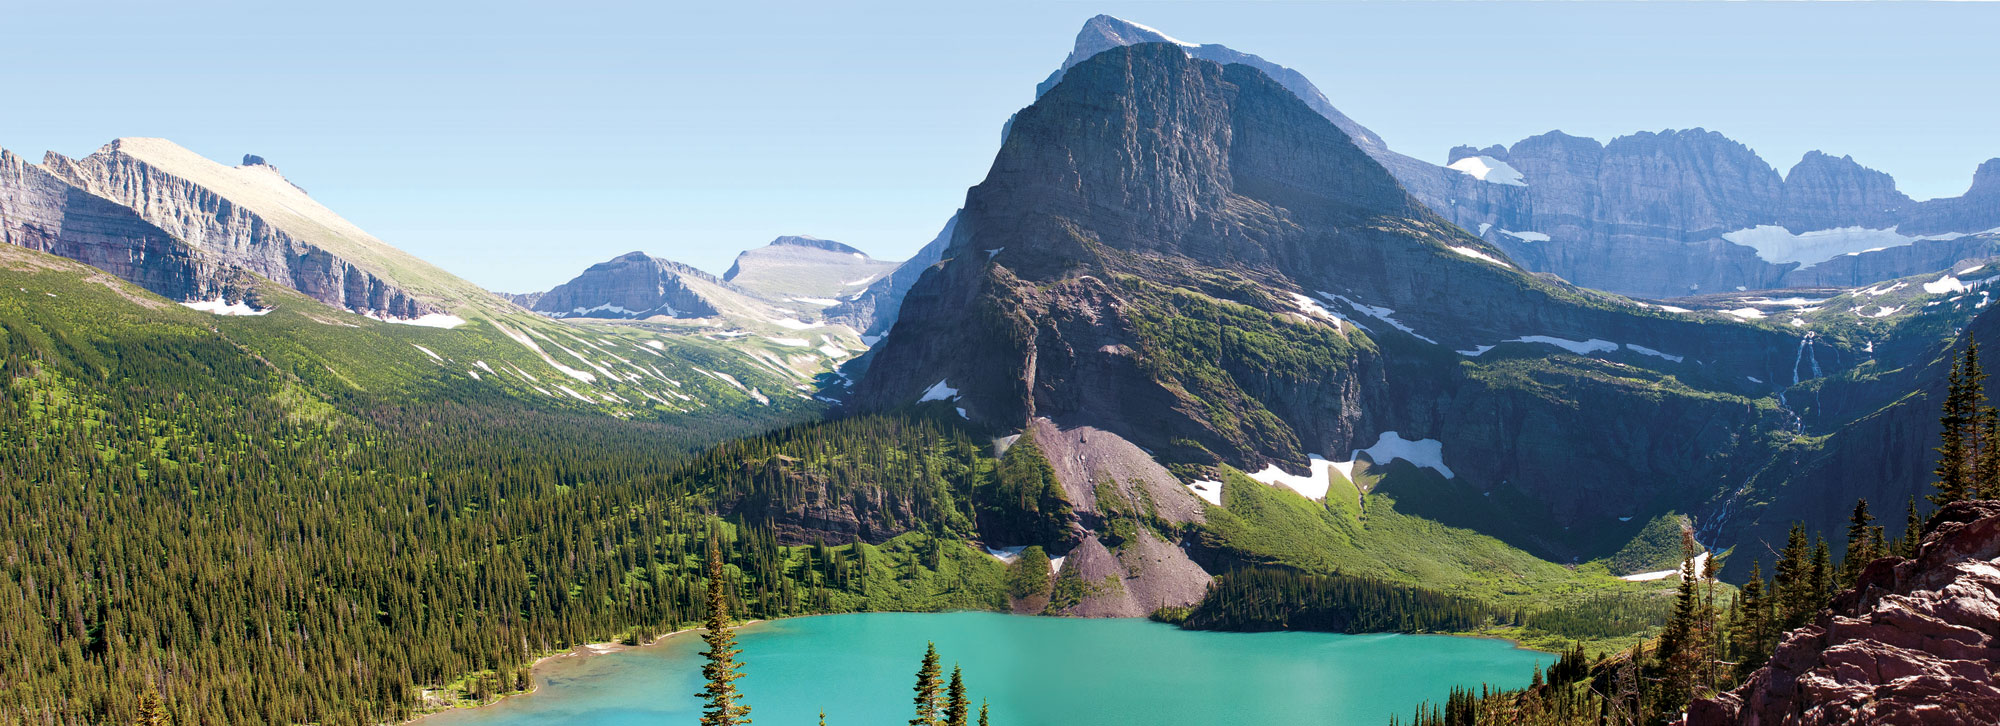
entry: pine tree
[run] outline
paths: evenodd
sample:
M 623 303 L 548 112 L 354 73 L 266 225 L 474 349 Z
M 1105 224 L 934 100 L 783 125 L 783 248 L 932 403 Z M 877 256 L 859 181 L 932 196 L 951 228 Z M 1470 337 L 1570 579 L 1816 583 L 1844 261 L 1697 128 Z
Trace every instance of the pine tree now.
M 826 726 L 826 716 L 823 710 L 819 712 L 819 726 Z
M 1831 563 L 1829 545 L 1822 536 L 1816 539 L 1811 568 L 1811 600 L 1808 618 L 1819 611 L 1831 598 L 1834 592 L 1833 585 L 1836 574 Z
M 949 726 L 968 726 L 969 702 L 967 698 L 960 668 L 955 664 L 949 682 L 945 711 L 945 723 Z
M 979 711 L 977 726 L 989 726 L 988 713 L 988 703 L 982 698 L 982 704 Z
M 1709 660 L 1705 651 L 1707 644 L 1700 622 L 1702 616 L 1698 585 L 1701 575 L 1696 568 L 1698 548 L 1690 534 L 1683 532 L 1683 559 L 1674 609 L 1660 637 L 1656 654 L 1664 672 L 1661 684 L 1661 700 L 1667 707 L 1676 708 L 1687 702 L 1699 680 L 1703 662 Z
M 1874 517 L 1868 512 L 1867 500 L 1858 499 L 1851 517 L 1846 550 L 1842 561 L 1840 583 L 1843 587 L 1854 585 L 1859 576 L 1860 572 L 1873 557 L 1875 546 L 1873 542 L 1871 524 Z
M 940 699 L 939 686 L 941 671 L 934 643 L 929 643 L 916 677 L 915 694 L 913 700 L 915 707 L 915 717 L 909 721 L 910 726 L 939 726 Z
M 1729 630 L 1730 654 L 1736 662 L 1736 675 L 1741 678 L 1762 665 L 1766 657 L 1765 645 L 1769 628 L 1769 605 L 1766 598 L 1760 563 L 1753 562 L 1748 581 L 1740 588 Z
M 1923 520 L 1919 517 L 1915 497 L 1911 497 L 1908 504 L 1906 519 L 1906 530 L 1903 537 L 1899 542 L 1898 555 L 1907 558 L 1916 558 L 1922 539 Z
M 166 726 L 171 723 L 170 717 L 163 705 L 157 691 L 150 684 L 141 699 L 138 717 L 134 722 L 135 726 Z
M 1939 446 L 1935 448 L 1939 458 L 1934 473 L 1937 478 L 1934 485 L 1939 491 L 1930 498 L 1940 505 L 1969 498 L 1975 493 L 1977 472 L 1976 468 L 1983 401 L 1982 388 L 1984 375 L 1979 368 L 1976 340 L 1969 340 L 1963 353 L 1954 363 L 1948 374 L 1946 395 L 1941 408 L 1941 434 Z
M 1786 547 L 1780 552 L 1776 567 L 1774 587 L 1775 607 L 1778 615 L 1773 633 L 1787 631 L 1802 625 L 1815 607 L 1815 597 L 1811 592 L 1811 578 L 1807 539 L 1803 524 L 1795 523 L 1791 529 Z
M 750 706 L 742 703 L 734 682 L 742 677 L 741 666 L 734 660 L 739 653 L 728 618 L 728 602 L 724 587 L 725 572 L 722 560 L 719 538 L 712 530 L 707 545 L 708 611 L 703 639 L 709 648 L 703 654 L 707 661 L 702 670 L 708 686 L 697 695 L 707 702 L 700 722 L 701 726 L 734 726 L 751 723 Z

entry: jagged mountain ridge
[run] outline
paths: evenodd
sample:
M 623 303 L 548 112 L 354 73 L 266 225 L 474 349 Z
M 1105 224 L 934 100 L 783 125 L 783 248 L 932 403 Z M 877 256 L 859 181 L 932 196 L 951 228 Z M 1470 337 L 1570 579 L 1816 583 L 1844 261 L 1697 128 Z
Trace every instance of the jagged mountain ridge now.
M 1502 166 L 1517 175 L 1519 183 L 1486 182 L 1431 203 L 1466 228 L 1479 231 L 1528 268 L 1556 273 L 1579 285 L 1646 297 L 1668 297 L 1736 289 L 1861 285 L 1934 270 L 1993 253 L 1993 247 L 1961 240 L 1966 235 L 2000 228 L 1999 164 L 1986 163 L 1965 197 L 1915 202 L 1897 190 L 1891 177 L 1848 158 L 1811 151 L 1784 176 L 1746 146 L 1709 130 L 1634 133 L 1608 143 L 1552 132 L 1505 147 L 1453 149 L 1450 161 Z M 1939 266 L 1930 261 L 1941 254 L 1949 259 Z
M 266 163 L 224 167 L 162 139 L 119 138 L 92 155 L 75 160 L 50 152 L 41 167 L 77 188 L 127 207 L 211 261 L 210 270 L 240 269 L 283 284 L 337 308 L 394 319 L 412 319 L 446 312 L 483 296 L 483 292 L 370 236 L 309 198 Z
M 1063 69 L 1111 46 L 1145 42 L 1177 43 L 1196 56 L 1224 62 L 1243 62 L 1264 71 L 1342 129 L 1419 199 L 1447 219 L 1502 247 L 1528 270 L 1557 273 L 1577 285 L 1640 297 L 1665 297 L 1748 288 L 1854 286 L 1937 270 L 1996 251 L 1983 243 L 1957 240 L 1962 235 L 2000 228 L 2000 158 L 1982 164 L 1966 196 L 1915 203 L 1893 188 L 1893 179 L 1851 161 L 1814 151 L 1792 170 L 1797 181 L 1788 181 L 1741 144 L 1702 130 L 1625 136 L 1608 144 L 1552 132 L 1508 147 L 1458 147 L 1441 167 L 1391 150 L 1374 134 L 1334 108 L 1319 89 L 1297 71 L 1217 45 L 1195 45 L 1135 23 L 1100 14 L 1086 22 Z M 1838 256 L 1816 265 L 1758 258 L 1758 248 L 1723 239 L 1722 234 L 1782 226 L 1794 234 L 1851 228 L 1873 241 L 1846 245 Z M 1038 91 L 1050 88 L 1063 72 L 1060 68 Z M 1923 266 L 1940 257 L 1954 258 L 1943 265 Z M 1823 232 L 1820 243 L 1843 235 Z

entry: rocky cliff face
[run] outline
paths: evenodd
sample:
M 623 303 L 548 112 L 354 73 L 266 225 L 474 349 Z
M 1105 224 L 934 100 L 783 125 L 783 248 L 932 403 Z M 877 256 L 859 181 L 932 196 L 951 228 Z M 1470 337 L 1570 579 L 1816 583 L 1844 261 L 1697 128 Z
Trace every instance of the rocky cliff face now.
M 1930 519 L 1920 552 L 1914 559 L 1886 558 L 1867 565 L 1854 588 L 1842 593 L 1809 625 L 1785 635 L 1770 661 L 1736 691 L 1696 702 L 1689 711 L 1690 724 L 1906 724 L 1913 725 L 2000 723 L 2000 537 L 2000 502 L 1977 501 L 1949 504 Z
M 1254 67 L 1205 62 L 1168 43 L 1110 49 L 1070 68 L 1058 84 L 1016 118 L 986 180 L 969 192 L 949 247 L 912 288 L 856 395 L 860 406 L 881 408 L 946 397 L 966 417 L 1009 431 L 1045 420 L 1062 432 L 1088 428 L 1174 463 L 1300 470 L 1309 453 L 1340 460 L 1389 437 L 1435 442 L 1463 483 L 1524 494 L 1538 520 L 1557 523 L 1531 550 L 1573 556 L 1593 529 L 1663 501 L 1697 501 L 1741 473 L 1727 454 L 1755 444 L 1771 413 L 1742 397 L 1794 360 L 1799 339 L 1779 331 L 1657 313 L 1519 271 L 1492 248 L 1432 214 L 1340 129 Z
M 71 185 L 131 210 L 141 219 L 184 243 L 215 269 L 238 269 L 252 272 L 339 308 L 386 317 L 414 319 L 439 309 L 385 276 L 388 265 L 381 258 L 404 255 L 384 247 L 380 254 L 359 243 L 335 246 L 323 242 L 327 238 L 367 238 L 364 234 L 317 205 L 265 163 L 226 168 L 158 139 L 119 139 L 84 159 L 72 160 L 50 152 L 41 166 Z M 280 215 L 274 209 L 303 210 Z
M 1127 21 L 1100 15 L 1086 23 L 1063 67 L 1037 90 L 1046 93 L 1074 64 L 1112 47 L 1151 42 L 1174 43 L 1195 57 L 1257 67 L 1337 126 L 1431 210 L 1499 247 L 1529 271 L 1554 273 L 1581 286 L 1641 297 L 1673 297 L 1746 288 L 1813 287 L 1838 279 L 1862 284 L 1938 270 L 1972 257 L 1961 257 L 1936 266 L 1922 267 L 1953 248 L 1935 247 L 1916 255 L 1900 251 L 1931 236 L 1969 234 L 2000 228 L 2000 159 L 1983 164 L 1971 190 L 1964 197 L 1914 202 L 1896 190 L 1892 178 L 1848 159 L 1812 151 L 1784 176 L 1743 145 L 1703 129 L 1636 134 L 1604 143 L 1554 132 L 1524 140 L 1512 146 L 1458 147 L 1442 167 L 1389 150 L 1375 134 L 1335 109 L 1320 90 L 1296 71 L 1222 46 L 1192 44 Z M 1768 227 L 1763 236 L 1746 243 L 1743 232 Z
M 1893 178 L 1846 158 L 1811 152 L 1782 177 L 1751 150 L 1716 133 L 1697 130 L 1627 135 L 1599 148 L 1595 141 L 1553 133 L 1478 152 L 1519 172 L 1519 184 L 1457 185 L 1444 192 L 1413 184 L 1412 191 L 1455 222 L 1494 242 L 1529 269 L 1552 272 L 1580 285 L 1644 297 L 1669 297 L 1731 290 L 1869 283 L 1940 269 L 1974 257 L 1953 257 L 1963 246 L 1927 245 L 1990 229 L 2000 216 L 2000 200 L 1982 202 L 1976 192 L 1962 198 L 1916 203 L 1895 189 Z M 1464 147 L 1453 152 L 1454 163 L 1475 153 Z
M 0 150 L 0 242 L 46 252 L 89 264 L 172 300 L 204 300 L 227 296 L 230 284 L 225 268 L 166 231 L 146 222 L 131 210 L 82 190 L 5 150 Z
M 721 281 L 706 273 L 676 262 L 654 258 L 635 251 L 592 266 L 570 281 L 537 295 L 529 308 L 551 317 L 584 317 L 640 319 L 656 316 L 699 318 L 715 316 L 719 312 L 716 306 L 702 294 L 701 287 L 722 285 Z

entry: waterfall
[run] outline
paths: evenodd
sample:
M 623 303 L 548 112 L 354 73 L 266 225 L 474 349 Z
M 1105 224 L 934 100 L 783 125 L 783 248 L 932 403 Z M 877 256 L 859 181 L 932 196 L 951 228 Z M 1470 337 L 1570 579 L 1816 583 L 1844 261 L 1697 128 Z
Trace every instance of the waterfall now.
M 1811 375 L 1806 379 L 1818 378 L 1823 376 L 1821 368 L 1816 359 L 1814 348 L 1814 340 L 1817 333 L 1809 332 L 1802 338 L 1792 370 L 1792 385 L 1796 387 L 1801 381 L 1799 371 L 1802 364 L 1809 363 Z

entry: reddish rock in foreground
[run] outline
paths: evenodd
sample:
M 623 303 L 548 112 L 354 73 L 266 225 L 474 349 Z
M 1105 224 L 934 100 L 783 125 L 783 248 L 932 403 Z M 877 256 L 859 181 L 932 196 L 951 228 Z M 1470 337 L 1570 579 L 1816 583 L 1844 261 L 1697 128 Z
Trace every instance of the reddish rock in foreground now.
M 1869 564 L 1854 588 L 1839 595 L 1814 623 L 1786 634 L 1769 664 L 1736 691 L 1695 702 L 1689 713 L 1690 724 L 1910 724 L 1935 725 L 2000 723 L 2000 667 L 2000 505 L 2000 500 L 1949 504 L 1933 517 L 1917 558 L 1888 557 Z

